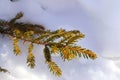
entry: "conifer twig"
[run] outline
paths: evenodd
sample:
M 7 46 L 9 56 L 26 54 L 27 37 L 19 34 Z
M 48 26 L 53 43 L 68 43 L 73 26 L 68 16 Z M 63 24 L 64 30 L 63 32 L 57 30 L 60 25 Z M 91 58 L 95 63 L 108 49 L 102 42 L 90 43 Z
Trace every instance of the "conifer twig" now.
M 3 35 L 7 35 L 13 39 L 13 51 L 15 54 L 16 55 L 21 55 L 21 50 L 19 46 L 19 40 L 21 40 L 25 42 L 29 42 L 28 49 L 27 63 L 30 68 L 34 68 L 35 64 L 35 57 L 33 51 L 34 45 L 32 44 L 37 44 L 44 45 L 44 50 L 43 48 L 44 54 L 44 55 L 47 65 L 48 63 L 48 68 L 49 68 L 51 72 L 57 76 L 61 76 L 62 75 L 62 71 L 61 70 L 56 63 L 52 61 L 52 54 L 56 55 L 57 53 L 64 61 L 66 60 L 71 61 L 69 60 L 76 59 L 78 57 L 84 57 L 86 59 L 91 58 L 89 59 L 93 59 L 93 60 L 97 58 L 97 56 L 94 52 L 90 50 L 77 45 L 78 44 L 75 44 L 77 41 L 85 37 L 85 35 L 79 31 L 77 30 L 65 31 L 67 30 L 62 29 L 54 30 L 56 31 L 45 30 L 45 27 L 42 25 L 41 25 L 26 23 L 17 22 L 15 21 L 23 17 L 23 13 L 19 12 L 14 18 L 9 21 L 0 20 L 0 34 Z

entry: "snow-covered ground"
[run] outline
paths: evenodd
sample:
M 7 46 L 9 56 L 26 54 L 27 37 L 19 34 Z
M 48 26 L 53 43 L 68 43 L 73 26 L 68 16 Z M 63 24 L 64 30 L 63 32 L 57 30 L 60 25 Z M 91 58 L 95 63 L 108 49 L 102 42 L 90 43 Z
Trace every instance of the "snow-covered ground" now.
M 12 49 L 12 45 L 11 41 L 6 38 L 2 38 L 0 35 L 0 66 L 2 66 L 8 69 L 11 73 L 12 74 L 8 74 L 0 73 L 0 80 L 119 80 L 120 78 L 120 35 L 119 37 L 120 31 L 120 7 L 120 0 L 13 0 L 13 3 L 9 0 L 0 0 L 0 19 L 10 20 L 12 18 L 19 12 L 23 12 L 24 13 L 24 17 L 17 21 L 19 21 L 28 22 L 37 24 L 41 24 L 45 26 L 47 30 L 48 29 L 49 29 L 53 30 L 61 28 L 69 30 L 75 29 L 79 30 L 85 34 L 86 35 L 85 39 L 82 40 L 78 43 L 82 46 L 91 49 L 97 53 L 98 57 L 95 61 L 89 60 L 80 59 L 74 60 L 70 62 L 64 62 L 58 57 L 54 57 L 54 58 L 63 71 L 63 76 L 59 78 L 51 74 L 48 69 L 46 64 L 44 63 L 44 59 L 42 53 L 42 46 L 35 46 L 34 54 L 38 56 L 36 57 L 37 63 L 35 69 L 32 70 L 27 67 L 25 62 L 26 58 L 26 52 L 27 54 L 26 48 L 24 45 L 23 48 L 24 53 L 20 56 L 17 57 L 13 54 Z

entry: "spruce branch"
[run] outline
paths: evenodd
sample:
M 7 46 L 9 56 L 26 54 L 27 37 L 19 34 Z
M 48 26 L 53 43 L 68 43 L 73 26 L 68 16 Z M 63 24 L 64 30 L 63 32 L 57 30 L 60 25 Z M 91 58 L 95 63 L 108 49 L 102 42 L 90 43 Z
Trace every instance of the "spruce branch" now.
M 76 44 L 77 41 L 85 37 L 85 35 L 79 31 L 77 30 L 75 30 L 67 31 L 63 29 L 59 29 L 54 31 L 49 30 L 45 30 L 45 27 L 42 25 L 27 23 L 20 22 L 16 22 L 17 20 L 22 18 L 24 13 L 20 12 L 12 19 L 10 21 L 0 20 L 0 34 L 3 35 L 7 35 L 11 38 L 13 39 L 13 50 L 16 55 L 21 55 L 22 50 L 21 52 L 19 45 L 19 40 L 21 40 L 25 42 L 29 42 L 30 44 L 28 46 L 28 50 L 27 63 L 30 68 L 34 68 L 35 66 L 35 57 L 33 53 L 34 44 L 38 44 L 43 45 L 45 46 L 43 50 L 44 51 L 44 55 L 47 65 L 48 63 L 48 68 L 49 68 L 51 72 L 57 76 L 61 76 L 62 75 L 62 71 L 61 70 L 56 63 L 52 61 L 52 54 L 56 55 L 56 54 L 60 56 L 64 61 L 66 60 L 71 61 L 69 60 L 76 59 L 78 57 L 83 57 L 87 59 L 89 58 L 94 60 L 95 58 L 96 60 L 97 56 L 93 51 L 82 47 Z

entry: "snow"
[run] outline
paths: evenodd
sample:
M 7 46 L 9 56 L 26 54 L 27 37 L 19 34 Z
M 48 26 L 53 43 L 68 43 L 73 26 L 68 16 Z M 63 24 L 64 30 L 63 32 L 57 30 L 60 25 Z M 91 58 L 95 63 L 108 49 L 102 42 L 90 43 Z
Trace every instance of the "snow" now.
M 82 40 L 78 43 L 84 47 L 91 49 L 97 53 L 99 58 L 94 61 L 79 59 L 64 63 L 60 58 L 56 57 L 55 58 L 56 61 L 63 71 L 63 76 L 60 78 L 56 77 L 50 73 L 48 69 L 47 70 L 47 66 L 44 62 L 44 59 L 41 54 L 44 53 L 40 50 L 43 46 L 36 46 L 34 51 L 38 56 L 36 57 L 38 61 L 37 62 L 35 69 L 32 70 L 27 67 L 25 61 L 26 57 L 25 53 L 27 53 L 27 51 L 25 51 L 26 47 L 24 45 L 23 48 L 24 52 L 21 56 L 17 57 L 13 55 L 12 48 L 12 44 L 10 40 L 7 39 L 9 38 L 4 38 L 0 37 L 0 66 L 3 66 L 10 70 L 11 74 L 6 74 L 0 73 L 0 80 L 34 80 L 32 79 L 39 80 L 102 80 L 119 80 L 120 76 L 120 68 L 119 70 L 120 64 L 119 58 L 120 54 L 120 36 L 119 38 L 120 30 L 120 22 L 119 24 L 120 18 L 120 8 L 119 10 L 120 4 L 119 6 L 120 2 L 119 0 L 69 0 L 13 0 L 13 3 L 9 0 L 0 0 L 0 19 L 10 20 L 11 19 L 19 12 L 24 12 L 24 16 L 17 22 L 29 22 L 35 24 L 40 24 L 44 25 L 46 29 L 55 30 L 61 28 L 69 30 L 79 30 L 84 33 L 86 35 L 85 39 Z

